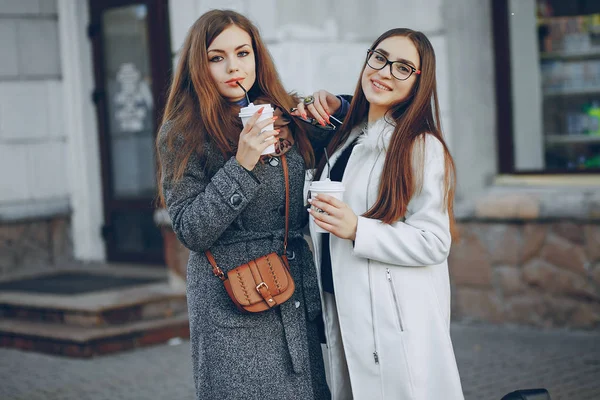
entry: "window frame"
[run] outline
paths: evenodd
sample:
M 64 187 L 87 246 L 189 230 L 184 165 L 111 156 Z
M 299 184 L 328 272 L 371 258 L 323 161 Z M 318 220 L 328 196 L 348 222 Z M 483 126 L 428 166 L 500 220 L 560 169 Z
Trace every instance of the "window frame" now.
M 498 174 L 525 175 L 600 175 L 600 168 L 580 170 L 558 169 L 530 170 L 517 170 L 515 166 L 515 157 L 513 121 L 512 88 L 511 60 L 509 22 L 509 0 L 491 0 L 492 27 L 494 56 L 494 68 L 496 111 L 496 134 L 498 154 Z

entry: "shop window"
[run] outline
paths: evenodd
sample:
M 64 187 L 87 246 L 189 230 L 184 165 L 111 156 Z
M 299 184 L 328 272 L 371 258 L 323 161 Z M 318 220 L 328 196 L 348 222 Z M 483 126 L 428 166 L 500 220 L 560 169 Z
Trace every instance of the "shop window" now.
M 600 0 L 492 0 L 496 59 L 498 137 L 500 169 L 501 173 L 600 173 Z

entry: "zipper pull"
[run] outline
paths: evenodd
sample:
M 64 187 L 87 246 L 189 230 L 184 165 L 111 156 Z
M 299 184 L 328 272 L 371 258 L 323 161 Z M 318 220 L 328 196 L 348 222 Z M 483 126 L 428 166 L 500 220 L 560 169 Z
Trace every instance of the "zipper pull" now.
M 378 353 L 376 352 L 373 353 L 375 364 L 379 364 L 379 360 Z
M 386 268 L 386 273 L 388 281 L 392 282 L 391 281 L 391 276 L 390 269 L 388 268 Z

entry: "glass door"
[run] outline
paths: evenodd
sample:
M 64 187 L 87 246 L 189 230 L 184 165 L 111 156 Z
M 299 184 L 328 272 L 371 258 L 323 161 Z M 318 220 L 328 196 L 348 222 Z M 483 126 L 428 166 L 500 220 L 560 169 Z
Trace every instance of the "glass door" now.
M 155 156 L 154 141 L 168 83 L 171 58 L 169 43 L 166 0 L 90 0 L 91 22 L 89 30 L 94 52 L 95 88 L 93 98 L 96 104 L 99 125 L 102 166 L 105 225 L 103 231 L 109 261 L 142 262 L 163 262 L 163 243 L 160 231 L 153 222 L 153 214 L 156 196 Z

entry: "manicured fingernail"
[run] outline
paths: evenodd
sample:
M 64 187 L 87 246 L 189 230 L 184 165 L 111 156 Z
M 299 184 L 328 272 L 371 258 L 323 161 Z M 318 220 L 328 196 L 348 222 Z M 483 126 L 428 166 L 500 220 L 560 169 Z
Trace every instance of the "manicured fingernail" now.
M 309 208 L 306 210 L 310 213 L 312 213 L 312 209 L 310 208 Z
M 329 115 L 326 119 L 327 123 L 330 124 L 331 124 L 329 117 Z
M 303 113 L 302 116 L 304 119 L 307 119 L 307 114 L 305 113 Z
M 309 198 L 308 201 L 308 203 L 312 203 L 313 201 L 314 200 Z
M 280 117 L 277 116 L 275 116 L 271 119 L 273 119 L 273 121 L 278 119 Z
M 263 114 L 262 113 L 264 109 L 264 107 L 261 107 L 258 111 L 259 114 Z
M 326 126 L 325 122 L 324 121 L 320 119 L 319 122 L 322 126 Z
M 281 130 L 282 129 L 275 129 L 275 132 L 276 130 L 279 134 Z

